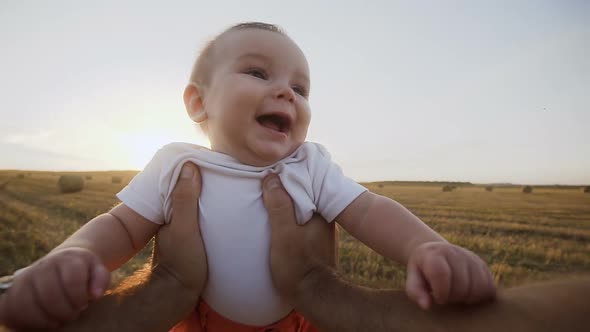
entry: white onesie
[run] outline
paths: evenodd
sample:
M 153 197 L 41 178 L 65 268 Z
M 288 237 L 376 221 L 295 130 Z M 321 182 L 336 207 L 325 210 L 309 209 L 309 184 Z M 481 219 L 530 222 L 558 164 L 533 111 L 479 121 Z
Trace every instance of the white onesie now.
M 331 161 L 329 153 L 319 144 L 306 142 L 291 155 L 272 165 L 264 167 L 256 167 L 242 164 L 232 157 L 203 147 L 186 143 L 172 143 L 159 150 L 144 170 L 135 177 L 117 196 L 126 205 L 150 221 L 160 224 L 171 221 L 171 194 L 183 164 L 188 160 L 200 166 L 202 181 L 202 189 L 199 201 L 199 221 L 208 260 L 208 281 L 202 297 L 205 302 L 224 317 L 243 324 L 257 326 L 268 325 L 286 316 L 292 309 L 280 296 L 272 284 L 269 262 L 270 258 L 270 227 L 267 213 L 263 205 L 261 183 L 263 178 L 270 173 L 278 173 L 282 183 L 294 202 L 298 224 L 306 223 L 315 212 L 319 213 L 329 222 L 333 221 L 348 205 L 367 189 L 343 175 L 340 167 Z

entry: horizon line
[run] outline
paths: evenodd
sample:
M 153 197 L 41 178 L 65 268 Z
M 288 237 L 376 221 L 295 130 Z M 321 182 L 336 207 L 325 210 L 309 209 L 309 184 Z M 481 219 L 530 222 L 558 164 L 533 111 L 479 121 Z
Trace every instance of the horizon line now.
M 500 182 L 497 181 L 493 182 L 475 182 L 469 181 L 447 180 L 372 180 L 368 181 L 356 181 L 359 183 L 381 183 L 385 182 L 398 183 L 409 183 L 442 184 L 452 184 L 475 185 L 510 186 L 549 186 L 554 187 L 558 186 L 563 187 L 585 187 L 590 185 L 590 184 L 566 184 L 554 183 L 546 184 L 536 183 L 538 184 L 526 183 Z M 42 170 L 20 169 L 0 169 L 0 172 L 34 172 L 57 173 L 97 173 L 120 172 L 139 172 L 142 170 L 132 169 L 123 169 L 101 170 Z

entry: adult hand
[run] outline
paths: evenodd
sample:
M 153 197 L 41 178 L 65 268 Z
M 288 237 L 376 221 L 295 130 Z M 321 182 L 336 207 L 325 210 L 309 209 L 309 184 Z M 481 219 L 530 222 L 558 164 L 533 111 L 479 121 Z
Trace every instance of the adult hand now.
M 174 278 L 189 291 L 199 296 L 205 285 L 207 278 L 207 265 L 206 254 L 201 234 L 198 220 L 199 210 L 198 204 L 201 188 L 201 176 L 198 168 L 188 161 L 183 167 L 172 196 L 172 219 L 170 223 L 161 227 L 156 236 L 152 269 L 154 273 L 166 274 Z
M 590 325 L 590 311 L 586 304 L 590 291 L 590 281 L 585 279 L 509 289 L 500 293 L 497 300 L 485 305 L 467 306 L 437 306 L 431 311 L 422 310 L 412 303 L 403 290 L 374 290 L 350 284 L 325 264 L 334 263 L 334 224 L 328 224 L 316 216 L 304 226 L 296 225 L 292 202 L 276 176 L 272 175 L 263 180 L 263 199 L 269 214 L 271 226 L 271 271 L 275 287 L 284 294 L 299 294 L 297 310 L 322 331 L 354 332 L 352 331 L 477 331 L 482 332 L 503 330 L 514 331 L 581 331 Z
M 186 317 L 188 313 L 194 309 L 206 281 L 207 273 L 206 257 L 198 222 L 198 202 L 201 186 L 199 169 L 189 162 L 184 166 L 173 193 L 173 214 L 171 223 L 160 228 L 157 234 L 152 271 L 144 270 L 128 278 L 117 288 L 89 305 L 88 309 L 84 310 L 78 319 L 70 322 L 58 329 L 58 331 L 166 331 L 179 321 Z M 8 302 L 5 295 L 0 295 L 0 324 L 8 321 Z
M 297 288 L 304 279 L 315 269 L 327 266 L 335 266 L 337 262 L 337 234 L 334 223 L 327 223 L 320 215 L 314 215 L 310 221 L 304 226 L 299 226 L 296 222 L 292 200 L 283 187 L 278 176 L 273 174 L 263 179 L 263 201 L 268 212 L 271 229 L 271 240 L 270 263 L 273 283 L 279 292 L 288 299 L 292 301 Z

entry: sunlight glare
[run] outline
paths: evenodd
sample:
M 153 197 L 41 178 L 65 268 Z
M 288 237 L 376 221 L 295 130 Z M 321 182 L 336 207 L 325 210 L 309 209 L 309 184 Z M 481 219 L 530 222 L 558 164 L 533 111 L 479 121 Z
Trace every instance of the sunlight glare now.
M 178 135 L 174 135 L 169 132 L 163 131 L 145 130 L 145 131 L 130 133 L 126 134 L 122 141 L 125 142 L 123 147 L 128 153 L 126 158 L 131 168 L 140 170 L 143 169 L 159 149 L 168 144 L 174 142 L 178 142 Z M 207 147 L 209 147 L 209 142 L 201 137 L 193 137 L 189 142 Z

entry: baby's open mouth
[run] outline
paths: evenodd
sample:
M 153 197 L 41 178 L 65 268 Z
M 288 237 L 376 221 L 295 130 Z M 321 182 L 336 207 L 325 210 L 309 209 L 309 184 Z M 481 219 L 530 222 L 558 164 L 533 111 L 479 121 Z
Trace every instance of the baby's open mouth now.
M 257 122 L 263 126 L 270 129 L 284 133 L 288 133 L 290 129 L 291 124 L 291 120 L 288 116 L 281 114 L 269 114 L 267 115 L 263 115 L 256 118 Z

